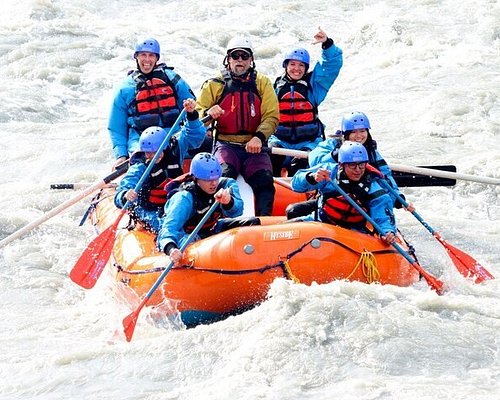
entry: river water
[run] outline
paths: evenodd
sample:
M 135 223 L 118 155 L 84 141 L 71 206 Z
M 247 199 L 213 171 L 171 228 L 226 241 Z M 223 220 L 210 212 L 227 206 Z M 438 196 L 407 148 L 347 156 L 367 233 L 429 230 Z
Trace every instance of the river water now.
M 109 173 L 113 158 L 106 128 L 113 88 L 134 65 L 132 55 L 135 42 L 146 35 L 159 38 L 163 59 L 188 81 L 194 91 L 221 66 L 225 44 L 232 35 L 249 34 L 255 46 L 257 68 L 273 78 L 281 73 L 281 53 L 290 46 L 303 45 L 316 61 L 321 50 L 310 42 L 320 25 L 344 51 L 344 67 L 319 112 L 328 129 L 336 130 L 342 113 L 358 109 L 368 115 L 381 152 L 390 163 L 412 165 L 454 164 L 460 173 L 500 178 L 500 3 L 496 0 L 337 1 L 259 0 L 250 1 L 70 0 L 4 0 L 0 17 L 0 126 L 2 149 L 0 191 L 0 240 L 72 197 L 76 192 L 49 190 L 51 182 L 95 182 Z M 272 285 L 268 301 L 249 312 L 212 325 L 186 330 L 174 326 L 158 327 L 141 318 L 131 344 L 116 334 L 129 311 L 113 294 L 109 277 L 103 276 L 93 290 L 85 291 L 71 282 L 67 275 L 94 234 L 89 226 L 77 226 L 89 203 L 85 200 L 0 250 L 0 294 L 1 310 L 0 399 L 404 399 L 499 399 L 500 395 L 500 286 L 498 279 L 477 286 L 459 275 L 440 244 L 409 214 L 397 210 L 398 225 L 415 246 L 422 266 L 447 284 L 447 294 L 438 296 L 422 282 L 410 288 L 340 282 L 309 287 L 279 279 Z M 423 217 L 450 243 L 472 255 L 493 274 L 500 278 L 500 223 L 499 186 L 459 181 L 455 187 L 409 188 L 403 191 Z

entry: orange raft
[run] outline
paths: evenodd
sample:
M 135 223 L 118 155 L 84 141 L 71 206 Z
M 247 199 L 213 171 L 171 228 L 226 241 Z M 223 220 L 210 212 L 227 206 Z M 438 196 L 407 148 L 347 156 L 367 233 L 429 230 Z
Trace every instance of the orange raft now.
M 321 284 L 337 280 L 348 280 L 369 283 L 376 282 L 401 286 L 409 286 L 419 280 L 418 273 L 396 250 L 375 237 L 334 226 L 317 222 L 282 223 L 285 217 L 265 217 L 261 226 L 236 228 L 193 243 L 186 248 L 183 267 L 172 268 L 148 302 L 150 306 L 159 305 L 167 300 L 172 301 L 186 326 L 213 322 L 246 310 L 265 300 L 270 285 L 275 278 L 284 277 L 308 285 L 314 282 Z M 129 230 L 124 228 L 118 231 L 110 263 L 117 281 L 133 290 L 139 297 L 143 297 L 151 288 L 169 262 L 169 258 L 155 248 L 155 236 L 144 230 Z M 92 216 L 99 230 L 103 230 L 117 218 L 117 210 L 113 204 L 113 189 L 104 189 Z M 287 193 L 280 190 L 281 196 Z

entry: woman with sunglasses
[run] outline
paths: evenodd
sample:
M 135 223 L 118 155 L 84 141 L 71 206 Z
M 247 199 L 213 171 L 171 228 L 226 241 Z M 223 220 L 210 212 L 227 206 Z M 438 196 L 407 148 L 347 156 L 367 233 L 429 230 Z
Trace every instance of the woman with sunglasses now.
M 255 70 L 253 47 L 246 37 L 235 37 L 229 41 L 223 63 L 224 68 L 218 76 L 203 83 L 199 96 L 197 109 L 202 117 L 208 115 L 213 118 L 212 126 L 215 140 L 214 154 L 221 164 L 223 176 L 236 179 L 239 173 L 252 188 L 255 196 L 256 215 L 271 215 L 275 191 L 273 180 L 271 160 L 268 153 L 261 153 L 262 147 L 278 125 L 279 114 L 277 98 L 269 78 Z
M 338 151 L 338 163 L 331 158 L 316 166 L 308 169 L 299 170 L 292 179 L 292 186 L 295 191 L 302 192 L 317 190 L 320 194 L 315 212 L 307 217 L 300 217 L 300 220 L 318 220 L 322 222 L 338 225 L 348 229 L 352 229 L 367 233 L 371 233 L 367 227 L 365 218 L 338 192 L 332 183 L 332 179 L 354 200 L 362 207 L 381 228 L 385 233 L 381 238 L 389 244 L 395 241 L 396 226 L 393 210 L 393 202 L 390 196 L 376 180 L 381 177 L 378 172 L 368 164 L 368 154 L 364 146 L 359 142 L 345 141 Z
M 284 74 L 276 79 L 274 86 L 279 101 L 280 117 L 279 125 L 276 131 L 269 139 L 269 146 L 297 150 L 303 150 L 308 151 L 314 149 L 319 142 L 324 139 L 324 127 L 318 116 L 318 107 L 326 97 L 329 90 L 338 76 L 343 63 L 343 57 L 342 50 L 336 46 L 320 27 L 318 31 L 314 36 L 314 44 L 321 43 L 322 49 L 321 58 L 309 72 L 310 56 L 307 50 L 303 48 L 295 48 L 285 54 L 283 61 Z M 307 168 L 307 160 L 296 158 L 287 163 L 288 176 L 292 176 L 299 168 Z M 272 154 L 271 158 L 273 165 L 273 176 L 281 176 L 281 172 L 286 156 Z

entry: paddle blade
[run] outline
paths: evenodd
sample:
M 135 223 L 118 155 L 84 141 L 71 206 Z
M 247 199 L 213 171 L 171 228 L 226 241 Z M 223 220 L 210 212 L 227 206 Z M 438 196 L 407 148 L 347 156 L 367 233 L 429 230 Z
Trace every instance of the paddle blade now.
M 464 277 L 469 278 L 474 278 L 474 283 L 480 283 L 486 280 L 494 279 L 494 276 L 490 273 L 473 258 L 473 257 L 451 245 L 442 239 L 439 235 L 435 235 L 439 242 L 444 246 L 457 269 Z
M 426 281 L 429 286 L 439 295 L 443 295 L 445 291 L 444 283 L 429 273 L 425 270 L 416 262 L 415 261 L 412 265 L 420 274 Z
M 124 328 L 124 333 L 126 337 L 127 342 L 130 342 L 132 338 L 135 328 L 139 314 L 145 303 L 145 301 L 143 301 L 137 309 L 133 312 L 123 319 L 122 323 Z
M 122 211 L 114 224 L 109 227 L 93 240 L 83 252 L 70 273 L 71 280 L 80 286 L 86 289 L 92 288 L 96 283 L 109 259 L 113 249 L 116 232 L 119 223 L 125 211 Z
M 454 186 L 456 183 L 456 179 L 447 178 L 410 173 L 407 172 L 393 171 L 393 177 L 400 188 L 401 187 L 417 187 L 440 186 Z M 424 168 L 451 172 L 456 173 L 456 166 L 452 165 L 439 165 L 437 166 L 427 166 Z

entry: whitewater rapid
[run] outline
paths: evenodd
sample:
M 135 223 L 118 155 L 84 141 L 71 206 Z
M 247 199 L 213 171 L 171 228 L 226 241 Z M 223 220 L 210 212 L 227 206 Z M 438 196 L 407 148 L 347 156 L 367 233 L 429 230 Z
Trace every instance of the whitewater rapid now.
M 273 79 L 281 73 L 282 52 L 297 44 L 309 49 L 314 63 L 321 51 L 310 43 L 320 25 L 344 52 L 344 67 L 320 109 L 321 120 L 332 130 L 337 130 L 342 113 L 359 109 L 369 115 L 373 135 L 388 162 L 411 165 L 454 164 L 461 173 L 500 178 L 500 5 L 498 1 L 353 1 L 299 0 L 209 1 L 4 0 L 0 17 L 0 126 L 2 149 L 0 191 L 0 240 L 77 194 L 73 192 L 49 190 L 50 183 L 94 182 L 109 174 L 113 160 L 106 125 L 114 87 L 134 65 L 132 55 L 135 42 L 146 35 L 156 37 L 162 45 L 162 59 L 184 77 L 195 91 L 221 67 L 225 45 L 232 35 L 246 33 L 254 43 L 257 68 Z M 416 248 L 422 266 L 445 282 L 449 291 L 438 297 L 423 281 L 410 288 L 339 282 L 309 287 L 280 279 L 272 285 L 269 299 L 254 310 L 218 323 L 186 330 L 173 325 L 155 326 L 145 317 L 139 321 L 132 343 L 126 343 L 120 334 L 122 320 L 130 311 L 113 292 L 114 281 L 105 274 L 94 289 L 85 291 L 71 282 L 67 275 L 95 233 L 90 226 L 78 227 L 89 201 L 83 201 L 0 250 L 0 299 L 1 305 L 0 399 L 371 399 L 500 399 L 500 285 L 497 279 L 478 286 L 460 276 L 442 248 L 410 214 L 397 211 L 399 227 Z M 494 275 L 500 277 L 499 186 L 459 181 L 455 187 L 411 188 L 402 190 L 426 220 L 452 244 L 472 255 Z

